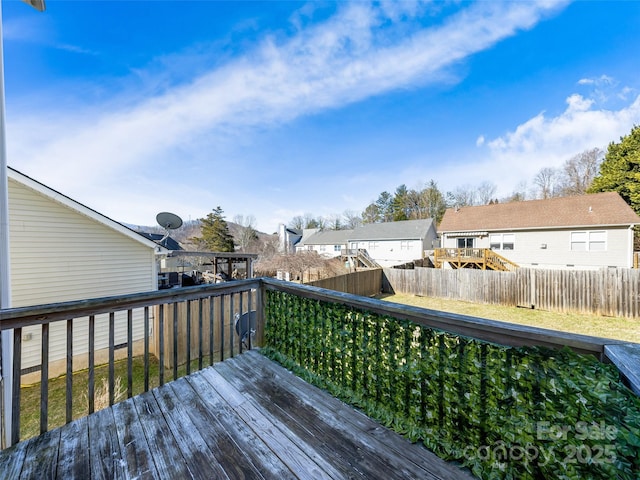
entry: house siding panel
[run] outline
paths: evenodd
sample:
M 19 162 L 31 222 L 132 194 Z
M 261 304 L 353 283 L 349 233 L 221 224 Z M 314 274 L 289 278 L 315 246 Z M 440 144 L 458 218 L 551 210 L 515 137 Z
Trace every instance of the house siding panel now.
M 9 203 L 12 306 L 18 307 L 149 291 L 157 288 L 156 268 L 153 249 L 122 234 L 105 225 L 11 179 L 9 183 Z M 31 340 L 25 340 L 23 347 L 23 369 L 40 364 L 40 328 L 25 329 L 24 334 L 31 334 Z M 64 358 L 66 352 L 66 330 L 63 324 L 52 328 L 50 332 L 50 361 Z M 74 321 L 74 353 L 87 351 L 87 319 Z M 96 324 L 96 349 L 106 345 L 108 341 L 108 330 L 105 320 L 97 319 Z M 116 344 L 126 342 L 126 318 L 117 321 Z M 133 338 L 139 338 L 142 334 L 141 327 L 137 327 Z
M 594 228 L 586 228 L 576 227 L 557 230 L 538 230 L 516 231 L 511 230 L 491 231 L 489 236 L 476 237 L 476 248 L 489 248 L 491 234 L 514 233 L 515 237 L 514 250 L 494 250 L 499 254 L 523 267 L 555 269 L 595 269 L 612 267 L 623 268 L 630 268 L 632 260 L 628 252 L 632 251 L 632 235 L 629 227 L 609 228 L 598 227 Z M 578 231 L 599 232 L 606 231 L 606 251 L 571 251 L 571 232 Z M 448 238 L 445 233 L 445 248 L 456 248 L 456 238 Z M 546 248 L 541 247 L 546 244 Z

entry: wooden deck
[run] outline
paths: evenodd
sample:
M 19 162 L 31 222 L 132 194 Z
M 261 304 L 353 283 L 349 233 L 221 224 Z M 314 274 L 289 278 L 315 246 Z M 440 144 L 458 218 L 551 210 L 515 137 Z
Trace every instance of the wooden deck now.
M 252 479 L 448 479 L 473 478 L 465 472 L 443 461 L 421 446 L 411 443 L 322 391 L 308 384 L 255 351 L 251 351 L 140 395 L 0 452 L 0 478 L 52 478 L 66 479 L 77 478 Z

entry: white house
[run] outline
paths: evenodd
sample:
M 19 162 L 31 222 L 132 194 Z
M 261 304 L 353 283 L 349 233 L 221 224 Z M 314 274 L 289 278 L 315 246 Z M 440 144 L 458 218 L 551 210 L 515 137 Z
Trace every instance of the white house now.
M 281 253 L 295 253 L 296 249 L 296 245 L 301 239 L 303 235 L 303 232 L 297 229 L 287 228 L 284 224 L 280 224 L 278 229 L 279 243 L 279 249 Z
M 305 250 L 310 251 L 314 251 L 323 256 L 328 257 L 337 257 L 341 255 L 343 251 L 347 249 L 349 236 L 353 234 L 353 230 L 331 230 L 305 229 L 300 240 L 296 245 L 296 251 L 300 251 Z
M 424 251 L 435 247 L 437 240 L 436 228 L 432 219 L 423 219 L 380 223 L 365 224 L 355 229 L 349 237 L 349 249 L 365 249 L 370 257 L 383 267 L 398 265 L 422 258 Z
M 296 245 L 296 251 L 309 250 L 315 251 L 326 257 L 336 257 L 342 255 L 346 255 L 348 251 L 364 250 L 373 261 L 383 267 L 398 265 L 422 258 L 425 250 L 432 249 L 437 241 L 437 235 L 433 220 L 425 219 L 369 224 L 362 225 L 353 230 L 329 230 L 305 229 L 301 239 Z
M 11 300 L 13 307 L 19 307 L 150 291 L 158 289 L 158 257 L 169 252 L 150 239 L 13 169 L 8 168 L 8 183 L 10 242 Z M 41 361 L 40 328 L 30 327 L 23 330 L 22 371 L 38 371 Z M 53 325 L 50 333 L 50 374 L 56 374 L 56 361 L 64 362 L 66 353 L 66 332 L 63 325 Z M 87 351 L 87 321 L 81 319 L 74 322 L 74 368 L 82 368 L 83 359 L 75 356 Z M 96 350 L 108 346 L 107 318 L 96 318 Z M 126 318 L 116 318 L 116 345 L 126 343 Z M 142 338 L 143 331 L 136 331 L 133 338 Z
M 478 248 L 491 249 L 522 267 L 557 269 L 595 269 L 616 267 L 631 268 L 633 259 L 633 226 L 640 224 L 640 218 L 616 192 L 607 192 L 587 195 L 449 209 L 445 213 L 438 230 L 442 248 Z

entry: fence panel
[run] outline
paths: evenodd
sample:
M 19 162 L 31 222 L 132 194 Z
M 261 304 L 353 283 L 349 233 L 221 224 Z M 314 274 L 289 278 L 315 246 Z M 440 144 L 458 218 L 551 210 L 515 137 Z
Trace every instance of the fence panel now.
M 307 283 L 309 285 L 355 295 L 366 296 L 373 296 L 377 295 L 382 291 L 383 279 L 382 269 L 372 269 L 370 270 L 364 270 L 348 274 L 327 278 Z
M 570 270 L 519 269 L 515 272 L 499 272 L 468 269 L 459 269 L 449 270 L 418 267 L 412 270 L 390 269 L 383 269 L 383 291 L 390 293 L 400 293 L 460 300 L 479 303 L 536 308 L 549 311 L 570 312 L 617 317 L 625 317 L 636 318 L 640 313 L 640 270 L 630 269 Z

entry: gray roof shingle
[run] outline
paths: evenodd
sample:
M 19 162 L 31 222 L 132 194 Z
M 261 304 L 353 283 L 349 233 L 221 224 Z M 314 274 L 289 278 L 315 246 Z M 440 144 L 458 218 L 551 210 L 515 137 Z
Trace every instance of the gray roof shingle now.
M 404 240 L 423 239 L 433 223 L 432 219 L 424 219 L 422 220 L 412 220 L 381 223 L 366 224 L 357 228 L 349 238 L 349 240 Z

